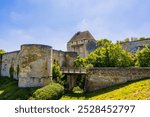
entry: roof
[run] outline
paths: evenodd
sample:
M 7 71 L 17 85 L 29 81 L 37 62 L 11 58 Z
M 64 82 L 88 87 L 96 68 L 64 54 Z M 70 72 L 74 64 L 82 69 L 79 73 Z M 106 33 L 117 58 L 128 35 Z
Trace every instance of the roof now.
M 78 32 L 73 36 L 69 42 L 77 41 L 85 39 L 88 40 L 94 40 L 95 41 L 94 37 L 92 35 L 89 31 L 86 31 L 82 32 Z

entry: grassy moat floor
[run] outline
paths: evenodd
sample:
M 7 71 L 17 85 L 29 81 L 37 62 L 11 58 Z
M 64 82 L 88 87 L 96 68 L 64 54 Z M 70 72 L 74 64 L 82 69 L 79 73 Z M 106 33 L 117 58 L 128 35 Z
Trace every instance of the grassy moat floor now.
M 18 81 L 14 80 L 10 78 L 0 78 L 0 100 L 27 100 L 33 93 L 37 88 L 19 88 L 18 85 Z
M 150 79 L 145 79 L 143 80 L 128 82 L 127 83 L 115 86 L 112 86 L 107 88 L 92 92 L 92 93 L 83 94 L 79 93 L 69 93 L 65 95 L 60 99 L 63 100 L 150 100 Z
M 150 100 L 150 79 L 143 79 L 145 80 L 133 81 L 135 82 L 130 82 L 123 84 L 115 86 L 110 87 L 89 93 L 85 94 L 81 93 L 68 93 L 62 96 L 61 100 Z M 29 99 L 32 94 L 38 89 L 36 88 L 18 88 L 17 80 L 16 82 L 15 80 L 8 78 L 0 78 L 0 99 L 3 100 L 25 100 Z

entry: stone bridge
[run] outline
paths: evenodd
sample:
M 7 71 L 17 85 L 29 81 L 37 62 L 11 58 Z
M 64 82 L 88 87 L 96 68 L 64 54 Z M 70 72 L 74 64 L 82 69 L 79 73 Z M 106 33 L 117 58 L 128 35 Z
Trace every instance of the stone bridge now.
M 116 85 L 128 82 L 129 81 L 133 81 L 148 78 L 150 78 L 150 67 L 139 67 L 141 68 L 135 67 L 102 67 L 98 68 L 93 68 L 89 69 L 79 68 L 62 68 L 62 73 L 67 75 L 67 82 L 69 85 L 68 89 L 71 90 L 76 86 L 77 81 L 77 77 L 78 75 L 82 75 L 85 76 L 80 78 L 85 78 L 85 82 L 84 89 L 85 92 L 89 92 L 104 88 L 114 85 Z
M 62 67 L 61 70 L 63 74 L 87 74 L 87 70 L 85 68 L 81 68 L 69 67 Z
M 77 78 L 78 75 L 86 76 L 87 72 L 88 71 L 84 68 L 80 68 L 70 67 L 62 67 L 61 70 L 61 72 L 67 76 L 67 83 L 69 86 L 68 85 L 68 90 L 71 90 L 76 86 Z

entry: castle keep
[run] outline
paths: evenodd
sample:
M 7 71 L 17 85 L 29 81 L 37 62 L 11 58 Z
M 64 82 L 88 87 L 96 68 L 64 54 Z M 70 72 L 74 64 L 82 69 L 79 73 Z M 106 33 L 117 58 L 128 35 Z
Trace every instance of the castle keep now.
M 73 67 L 73 62 L 76 58 L 78 54 L 79 55 L 84 58 L 91 52 L 95 50 L 96 48 L 96 41 L 89 31 L 84 31 L 86 32 L 77 32 L 71 39 L 67 44 L 67 52 L 55 50 L 51 46 L 36 44 L 26 44 L 22 45 L 20 50 L 12 52 L 9 52 L 2 55 L 0 55 L 0 75 L 2 76 L 6 76 L 11 77 L 17 80 L 18 80 L 18 86 L 21 87 L 35 87 L 44 86 L 48 84 L 52 81 L 52 65 L 54 61 L 58 61 L 59 65 L 62 67 L 67 67 L 65 68 Z M 144 69 L 143 68 L 143 72 L 141 72 L 142 69 L 136 69 L 138 68 L 130 69 L 104 68 L 99 68 L 101 69 L 91 69 L 87 70 L 86 75 L 86 84 L 85 86 L 86 90 L 92 91 L 97 89 L 116 84 L 121 83 L 132 80 L 137 79 L 145 78 L 150 76 L 150 69 L 148 68 Z M 137 41 L 127 42 L 121 43 L 124 49 L 133 52 L 137 51 L 138 47 L 143 48 L 146 43 L 150 46 L 150 40 L 140 40 L 142 41 Z M 72 83 L 73 85 L 76 83 Z M 69 81 L 72 82 L 72 80 Z
M 93 52 L 96 48 L 96 41 L 89 31 L 84 31 L 86 32 L 77 32 L 71 39 L 67 44 L 67 51 L 76 52 L 77 52 L 77 54 L 84 58 L 91 52 Z

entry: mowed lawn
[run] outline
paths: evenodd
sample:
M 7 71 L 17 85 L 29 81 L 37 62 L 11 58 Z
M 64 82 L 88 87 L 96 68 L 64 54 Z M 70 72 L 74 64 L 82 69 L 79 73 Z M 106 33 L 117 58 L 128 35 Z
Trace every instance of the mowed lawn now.
M 69 93 L 65 95 L 60 99 L 63 100 L 150 100 L 150 79 L 143 79 L 145 80 L 133 81 L 135 82 L 130 82 L 123 84 L 115 86 L 110 87 L 96 91 L 91 93 L 83 94 L 75 93 L 77 94 L 73 93 Z

